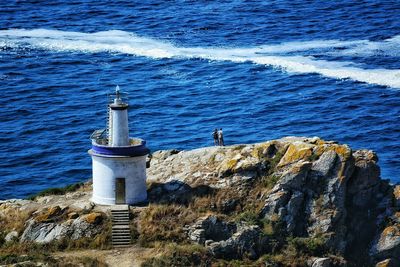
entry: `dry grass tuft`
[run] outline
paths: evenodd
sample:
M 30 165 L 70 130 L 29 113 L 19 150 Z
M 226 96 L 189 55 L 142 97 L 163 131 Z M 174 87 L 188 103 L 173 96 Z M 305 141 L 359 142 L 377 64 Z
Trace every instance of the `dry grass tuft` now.
M 0 227 L 1 231 L 8 232 L 15 230 L 19 233 L 23 231 L 25 223 L 30 217 L 33 212 L 34 211 L 22 210 L 18 209 L 20 208 L 10 207 L 6 207 L 6 205 L 1 205 L 0 208 Z
M 184 242 L 186 238 L 183 228 L 186 225 L 194 222 L 197 217 L 195 213 L 185 206 L 171 205 L 150 205 L 147 209 L 143 211 L 139 218 L 138 225 L 140 235 L 139 238 L 139 242 L 144 246 L 149 246 L 152 242 L 159 241 L 167 241 Z

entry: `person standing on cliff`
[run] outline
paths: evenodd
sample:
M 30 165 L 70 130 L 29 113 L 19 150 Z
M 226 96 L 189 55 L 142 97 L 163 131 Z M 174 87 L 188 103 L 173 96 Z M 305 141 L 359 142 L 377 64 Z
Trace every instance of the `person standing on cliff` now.
M 216 127 L 213 133 L 212 133 L 214 141 L 214 145 L 217 146 L 219 143 L 218 130 Z
M 220 146 L 224 146 L 224 141 L 222 128 L 220 128 L 220 130 L 218 132 L 218 143 Z

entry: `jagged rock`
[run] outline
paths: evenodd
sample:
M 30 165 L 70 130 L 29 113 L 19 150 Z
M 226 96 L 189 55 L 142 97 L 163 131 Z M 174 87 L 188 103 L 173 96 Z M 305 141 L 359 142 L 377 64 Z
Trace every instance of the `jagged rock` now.
M 21 242 L 28 241 L 32 241 L 40 243 L 47 243 L 52 241 L 61 239 L 67 237 L 73 239 L 77 239 L 85 237 L 93 237 L 97 234 L 101 232 L 101 227 L 98 226 L 100 213 L 99 214 L 90 214 L 82 216 L 74 220 L 68 220 L 60 223 L 54 222 L 47 222 L 39 221 L 32 219 L 27 222 L 27 226 L 24 231 L 21 237 Z
M 358 150 L 353 152 L 347 145 L 342 145 L 317 138 L 290 137 L 256 144 L 201 148 L 189 151 L 178 151 L 172 150 L 155 152 L 148 160 L 150 165 L 147 171 L 149 186 L 148 194 L 150 203 L 175 204 L 187 206 L 194 205 L 207 211 L 225 213 L 223 216 L 212 215 L 201 218 L 194 224 L 187 227 L 188 239 L 207 247 L 218 257 L 240 257 L 246 254 L 250 257 L 255 257 L 263 251 L 263 239 L 259 228 L 223 221 L 224 216 L 231 216 L 237 211 L 244 212 L 247 207 L 252 207 L 252 214 L 258 220 L 263 218 L 271 224 L 277 223 L 284 243 L 287 236 L 312 238 L 318 236 L 324 236 L 327 246 L 336 254 L 343 255 L 355 266 L 370 266 L 387 259 L 400 259 L 400 185 L 394 186 L 381 179 L 377 155 L 369 150 Z M 29 218 L 25 226 L 21 239 L 43 242 L 59 239 L 65 236 L 76 238 L 94 235 L 102 222 L 102 215 L 96 214 L 102 209 L 90 202 L 90 192 L 80 191 L 62 196 L 50 196 L 24 202 L 17 200 L 0 201 L 0 223 L 4 224 L 7 233 L 15 228 L 10 218 L 25 208 L 21 221 L 25 221 Z M 322 258 L 320 264 L 325 264 Z M 337 263 L 331 259 L 331 264 Z M 90 214 L 78 216 L 83 213 Z
M 93 209 L 95 205 L 94 203 L 87 199 L 84 199 L 80 201 L 75 201 L 74 203 L 69 206 L 72 208 L 78 210 L 84 210 L 89 211 Z
M 286 191 L 284 190 L 280 190 L 276 192 L 269 195 L 265 202 L 265 206 L 261 212 L 262 216 L 266 217 L 267 216 L 278 213 L 279 210 L 287 204 L 290 198 L 290 194 Z
M 328 175 L 332 170 L 336 162 L 337 156 L 336 152 L 330 150 L 325 152 L 321 155 L 319 159 L 312 164 L 311 170 L 315 172 L 318 176 L 323 177 Z
M 189 239 L 197 243 L 204 245 L 206 240 L 219 241 L 228 239 L 236 230 L 236 225 L 233 223 L 229 223 L 225 222 L 214 215 L 210 215 L 199 219 L 195 224 L 191 225 L 188 229 L 188 233 Z
M 330 267 L 332 266 L 330 258 L 318 258 L 313 261 L 312 267 Z
M 212 147 L 174 153 L 166 151 L 153 154 L 152 161 L 148 174 L 149 181 L 158 183 L 163 186 L 153 188 L 158 195 L 168 195 L 169 201 L 180 198 L 184 195 L 192 195 L 196 187 L 200 185 L 213 189 L 230 188 L 238 190 L 238 194 L 259 177 L 268 173 L 278 178 L 276 183 L 270 191 L 262 196 L 266 201 L 260 213 L 261 217 L 269 218 L 274 214 L 286 227 L 287 234 L 297 236 L 323 234 L 327 237 L 327 245 L 340 254 L 362 246 L 364 251 L 368 251 L 368 245 L 374 238 L 374 231 L 369 229 L 363 240 L 359 236 L 363 228 L 370 229 L 378 223 L 384 223 L 385 219 L 393 215 L 392 198 L 399 205 L 400 201 L 391 195 L 393 191 L 388 184 L 380 179 L 380 172 L 377 164 L 378 158 L 374 152 L 367 150 L 352 151 L 347 145 L 341 145 L 334 142 L 326 142 L 318 138 L 306 138 L 291 137 L 273 141 L 251 145 L 239 145 L 227 147 Z M 238 204 L 236 199 L 222 201 L 225 208 L 219 209 L 224 212 L 231 212 Z M 193 240 L 201 239 L 201 244 L 206 241 L 202 231 L 193 231 Z M 400 189 L 395 189 L 395 196 L 400 194 Z M 270 166 L 275 168 L 271 174 Z
M 313 150 L 312 149 L 313 145 L 305 142 L 300 141 L 296 141 L 289 145 L 289 146 L 284 155 L 277 166 L 282 167 L 287 165 L 292 164 L 300 160 L 306 160 L 313 154 Z
M 395 186 L 393 191 L 394 191 L 395 204 L 396 207 L 400 208 L 400 185 L 397 185 Z
M 18 238 L 18 232 L 16 231 L 12 231 L 10 232 L 5 236 L 4 240 L 7 242 L 14 241 L 12 240 L 17 240 Z
M 213 255 L 218 258 L 232 259 L 236 258 L 240 258 L 246 256 L 251 259 L 256 259 L 260 254 L 262 247 L 262 235 L 261 231 L 258 226 L 253 225 L 249 226 L 239 226 L 237 230 L 230 238 L 216 242 L 210 243 L 208 247 Z
M 97 212 L 93 212 L 89 214 L 87 214 L 82 216 L 82 219 L 86 221 L 87 223 L 92 224 L 98 224 L 102 221 L 103 217 L 101 213 Z
M 41 213 L 34 219 L 38 222 L 47 222 L 51 221 L 57 217 L 61 215 L 62 215 L 63 211 L 59 206 L 55 206 L 53 207 L 47 208 L 41 211 Z
M 291 168 L 287 171 L 283 173 L 280 179 L 278 184 L 274 187 L 274 191 L 277 190 L 281 189 L 288 190 L 302 190 L 308 173 L 311 167 L 311 163 L 309 162 L 300 162 L 298 163 L 297 163 Z
M 206 246 L 215 257 L 229 259 L 240 258 L 244 255 L 254 259 L 258 257 L 260 252 L 262 249 L 263 236 L 259 227 L 254 225 L 249 226 L 236 224 L 231 222 L 226 222 L 213 215 L 211 215 L 199 219 L 196 223 L 188 227 L 188 238 L 192 241 Z
M 389 259 L 387 259 L 377 263 L 375 266 L 376 267 L 398 267 L 400 265 L 400 261 L 398 258 L 397 260 L 393 258 Z
M 380 259 L 388 258 L 392 257 L 396 259 L 400 259 L 400 224 L 390 226 L 386 227 L 380 234 L 372 246 L 371 253 L 375 258 Z
M 79 214 L 76 212 L 70 212 L 72 213 L 68 213 L 67 217 L 69 218 L 67 219 L 75 219 L 79 217 Z
M 348 189 L 349 194 L 353 195 L 352 200 L 354 205 L 362 208 L 370 205 L 369 201 L 380 191 L 380 170 L 377 164 L 378 159 L 375 153 L 369 150 L 360 150 L 353 153 L 355 160 L 355 169 L 354 174 L 349 182 Z

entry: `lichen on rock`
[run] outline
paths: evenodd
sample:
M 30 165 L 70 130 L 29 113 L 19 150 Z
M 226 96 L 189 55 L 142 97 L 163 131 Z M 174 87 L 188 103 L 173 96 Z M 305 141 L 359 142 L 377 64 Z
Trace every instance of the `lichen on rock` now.
M 381 178 L 377 155 L 372 151 L 364 149 L 354 151 L 346 145 L 317 138 L 288 137 L 255 144 L 244 144 L 221 147 L 210 147 L 184 151 L 171 150 L 154 152 L 148 159 L 148 206 L 132 208 L 131 225 L 134 230 L 134 241 L 143 246 L 159 246 L 176 242 L 180 246 L 196 246 L 196 259 L 206 256 L 214 260 L 223 259 L 228 260 L 235 259 L 246 264 L 250 261 L 258 266 L 264 265 L 279 266 L 295 265 L 306 266 L 345 266 L 346 262 L 351 266 L 396 266 L 400 257 L 400 185 L 394 186 Z M 25 242 L 45 243 L 66 238 L 74 240 L 105 235 L 109 209 L 90 202 L 90 189 L 83 191 L 72 192 L 65 195 L 40 197 L 32 201 L 12 200 L 0 201 L 0 228 L 3 236 L 14 231 L 13 238 Z M 18 223 L 12 217 L 19 218 Z

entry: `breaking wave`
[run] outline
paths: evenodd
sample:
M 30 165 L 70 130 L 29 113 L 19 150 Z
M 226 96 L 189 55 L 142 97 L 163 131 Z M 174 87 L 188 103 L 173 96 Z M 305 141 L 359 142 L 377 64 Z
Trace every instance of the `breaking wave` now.
M 400 35 L 381 41 L 358 40 L 352 41 L 328 40 L 301 42 L 292 42 L 248 48 L 185 47 L 180 47 L 168 42 L 138 36 L 132 33 L 117 30 L 92 33 L 68 32 L 64 31 L 40 29 L 28 30 L 20 29 L 0 30 L 0 48 L 27 47 L 57 51 L 76 51 L 90 53 L 102 52 L 121 53 L 158 59 L 167 58 L 193 58 L 213 60 L 217 61 L 246 62 L 270 66 L 291 73 L 316 73 L 330 78 L 341 79 L 350 79 L 356 81 L 396 88 L 400 88 L 400 69 L 371 69 L 362 68 L 362 65 L 349 61 L 333 61 L 317 59 L 312 56 L 303 55 L 305 52 L 318 51 L 323 54 L 330 55 L 360 57 L 366 57 L 374 55 L 383 55 L 400 56 Z

